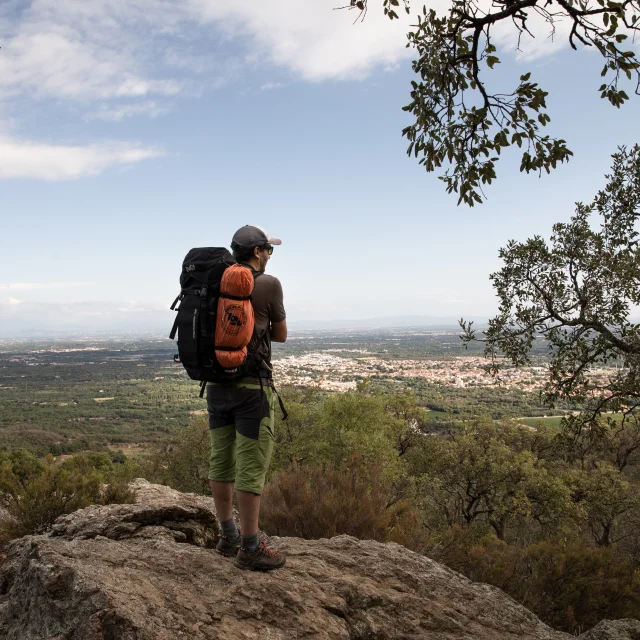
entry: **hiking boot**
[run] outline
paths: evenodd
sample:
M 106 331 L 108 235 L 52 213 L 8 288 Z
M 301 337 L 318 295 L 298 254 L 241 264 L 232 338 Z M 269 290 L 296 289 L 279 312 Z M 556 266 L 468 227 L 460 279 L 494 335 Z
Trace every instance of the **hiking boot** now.
M 249 570 L 264 571 L 281 568 L 285 565 L 286 559 L 284 556 L 269 548 L 263 539 L 261 539 L 258 547 L 254 552 L 250 552 L 242 548 L 238 551 L 235 562 L 235 566 L 241 569 Z
M 238 535 L 237 540 L 232 543 L 228 538 L 221 536 L 216 546 L 216 551 L 221 555 L 227 557 L 233 557 L 237 556 L 241 546 L 241 537 L 242 536 Z

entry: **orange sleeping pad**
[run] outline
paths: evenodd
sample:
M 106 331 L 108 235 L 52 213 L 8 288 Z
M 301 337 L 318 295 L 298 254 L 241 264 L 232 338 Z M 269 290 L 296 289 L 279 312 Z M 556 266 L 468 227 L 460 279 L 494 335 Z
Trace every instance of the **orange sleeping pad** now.
M 215 356 L 220 365 L 226 368 L 235 368 L 240 366 L 245 362 L 247 355 L 247 347 L 253 334 L 254 326 L 254 312 L 250 297 L 254 287 L 254 277 L 251 271 L 246 267 L 236 264 L 226 269 L 223 274 L 220 286 L 220 296 L 218 301 L 215 340 Z

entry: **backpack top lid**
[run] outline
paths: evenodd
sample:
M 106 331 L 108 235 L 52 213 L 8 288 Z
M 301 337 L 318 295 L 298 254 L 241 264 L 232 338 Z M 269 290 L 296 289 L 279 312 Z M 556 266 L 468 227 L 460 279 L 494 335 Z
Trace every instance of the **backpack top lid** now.
M 206 247 L 202 248 L 193 248 L 186 255 L 182 265 L 182 269 L 180 277 L 180 282 L 182 289 L 204 285 L 219 284 L 222 275 L 227 267 L 236 263 L 235 259 L 227 249 L 223 247 Z

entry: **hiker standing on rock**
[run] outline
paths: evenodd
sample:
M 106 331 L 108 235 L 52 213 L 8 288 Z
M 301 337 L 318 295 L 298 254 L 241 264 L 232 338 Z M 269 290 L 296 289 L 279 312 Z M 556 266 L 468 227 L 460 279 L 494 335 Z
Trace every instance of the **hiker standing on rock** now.
M 236 558 L 235 565 L 241 569 L 266 570 L 279 568 L 285 565 L 285 557 L 269 548 L 259 535 L 258 522 L 262 492 L 274 445 L 274 413 L 276 396 L 272 381 L 271 356 L 271 342 L 286 342 L 287 330 L 282 288 L 278 279 L 264 273 L 275 245 L 281 245 L 281 240 L 271 237 L 261 228 L 248 225 L 241 228 L 234 234 L 231 244 L 233 256 L 238 263 L 251 269 L 255 279 L 251 300 L 254 312 L 255 328 L 248 350 L 259 355 L 253 360 L 260 363 L 249 375 L 231 383 L 207 383 L 207 398 L 211 443 L 209 478 L 217 513 L 221 523 L 221 538 L 216 549 L 222 555 Z M 234 484 L 240 519 L 240 532 L 233 518 L 233 492 Z

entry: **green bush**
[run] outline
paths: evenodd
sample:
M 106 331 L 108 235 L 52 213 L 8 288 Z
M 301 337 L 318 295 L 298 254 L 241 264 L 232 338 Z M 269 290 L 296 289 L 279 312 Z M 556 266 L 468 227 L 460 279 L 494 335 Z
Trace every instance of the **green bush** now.
M 424 549 L 424 553 L 475 581 L 491 584 L 503 590 L 554 628 L 572 633 L 581 632 L 596 625 L 601 619 L 640 618 L 640 575 L 629 558 L 613 547 L 593 547 L 584 537 L 553 538 L 525 546 L 507 543 L 498 539 L 488 526 L 479 523 L 471 527 L 453 526 L 445 532 L 430 538 Z
M 125 503 L 133 501 L 134 495 L 127 485 L 134 471 L 132 467 L 115 470 L 108 454 L 100 453 L 79 454 L 58 464 L 50 455 L 42 463 L 29 453 L 16 451 L 0 458 L 0 506 L 5 510 L 5 516 L 0 522 L 0 543 L 5 543 L 13 538 L 46 532 L 58 517 L 93 504 Z
M 328 465 L 339 466 L 356 454 L 364 465 L 376 464 L 383 475 L 397 480 L 404 472 L 400 458 L 412 445 L 426 421 L 426 411 L 418 405 L 416 397 L 412 393 L 392 394 L 371 393 L 366 383 L 361 383 L 357 391 L 330 395 L 323 398 L 300 391 L 286 390 L 283 395 L 290 415 L 286 423 L 276 419 L 276 444 L 272 466 L 272 472 L 287 470 L 292 464 L 322 466 Z
M 210 442 L 209 429 L 206 417 L 198 417 L 191 420 L 188 426 L 180 430 L 176 438 L 157 447 L 154 453 L 149 459 L 143 472 L 144 477 L 154 482 L 170 486 L 179 491 L 210 495 L 208 475 Z

